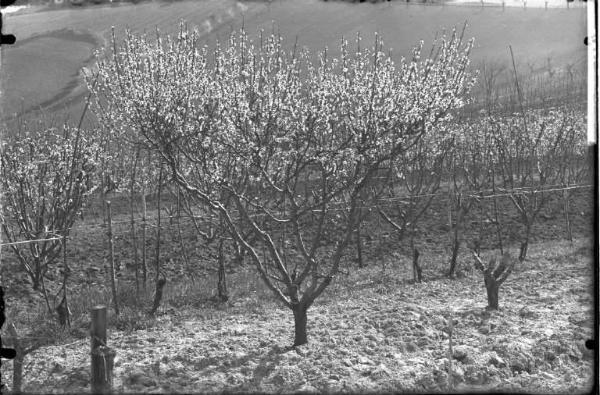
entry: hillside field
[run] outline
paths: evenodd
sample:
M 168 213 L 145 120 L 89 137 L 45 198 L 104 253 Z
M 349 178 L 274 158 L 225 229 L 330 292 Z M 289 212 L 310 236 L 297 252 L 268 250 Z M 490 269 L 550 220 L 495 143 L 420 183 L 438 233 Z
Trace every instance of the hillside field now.
M 2 329 L 3 347 L 25 348 L 20 387 L 26 393 L 90 393 L 90 309 L 107 305 L 108 346 L 116 350 L 113 388 L 115 393 L 356 393 L 469 392 L 588 393 L 594 383 L 594 277 L 594 191 L 586 160 L 584 98 L 574 94 L 573 103 L 560 103 L 564 96 L 548 94 L 542 111 L 528 102 L 519 114 L 507 108 L 502 116 L 480 110 L 475 91 L 473 109 L 457 108 L 457 140 L 438 166 L 406 169 L 384 197 L 365 197 L 358 210 L 366 216 L 339 257 L 340 267 L 326 276 L 313 268 L 313 280 L 323 277 L 327 286 L 308 311 L 308 343 L 294 343 L 294 316 L 270 290 L 250 258 L 234 250 L 236 245 L 197 201 L 181 205 L 177 184 L 157 166 L 159 156 L 135 157 L 127 142 L 98 129 L 91 110 L 81 131 L 107 138 L 94 163 L 70 164 L 79 180 L 93 172 L 89 199 L 64 229 L 44 221 L 46 198 L 30 206 L 44 208 L 32 215 L 3 211 L 5 227 L 35 219 L 40 231 L 15 230 L 14 246 L 1 248 L 0 279 L 5 294 L 7 323 Z M 397 0 L 379 3 L 312 0 L 237 1 L 233 0 L 153 0 L 138 4 L 120 3 L 63 9 L 33 7 L 8 15 L 5 30 L 18 36 L 16 46 L 2 48 L 0 115 L 4 135 L 14 137 L 14 157 L 8 143 L 2 153 L 4 202 L 12 203 L 19 185 L 27 203 L 46 190 L 43 185 L 25 189 L 23 178 L 13 181 L 12 174 L 44 178 L 34 173 L 71 148 L 51 148 L 37 157 L 24 155 L 52 139 L 48 123 L 78 122 L 88 95 L 81 70 L 93 70 L 96 50 L 110 46 L 112 25 L 120 42 L 125 31 L 175 33 L 182 18 L 198 30 L 209 47 L 243 25 L 248 32 L 281 33 L 287 50 L 297 45 L 336 54 L 342 36 L 352 42 L 360 31 L 361 47 L 372 46 L 377 31 L 396 60 L 409 55 L 412 47 L 424 40 L 424 59 L 435 35 L 468 22 L 466 36 L 476 38 L 471 64 L 475 70 L 484 64 L 507 72 L 508 80 L 490 82 L 496 88 L 512 81 L 511 45 L 519 73 L 566 84 L 552 87 L 571 92 L 574 70 L 583 82 L 586 64 L 586 7 L 542 9 L 410 4 Z M 303 258 L 286 221 L 265 221 L 263 227 L 280 244 L 283 262 L 294 281 Z M 46 267 L 40 291 L 20 252 L 39 258 L 40 233 L 64 247 Z M 345 222 L 333 218 L 324 230 L 297 231 L 297 241 L 312 236 L 319 250 L 317 258 L 326 263 Z M 491 309 L 486 293 L 490 273 L 506 270 L 506 262 L 513 262 L 499 291 L 499 310 Z M 44 123 L 39 135 L 11 134 L 15 124 L 30 118 Z M 412 177 L 441 175 L 434 189 L 409 190 Z M 3 360 L 0 378 L 10 391 L 18 363 Z M 429 202 L 421 218 L 405 217 L 407 203 Z M 264 243 L 250 238 L 243 235 L 267 265 L 272 264 Z M 498 267 L 478 270 L 474 262 L 478 252 L 486 263 L 506 253 Z M 305 180 L 291 189 L 315 194 L 310 167 Z M 408 218 L 401 233 L 383 219 L 382 206 L 397 221 Z M 149 111 L 150 117 L 177 100 L 171 96 Z M 434 128 L 422 147 L 431 148 L 441 135 Z M 49 180 L 54 187 L 65 172 L 64 164 Z M 63 321 L 61 298 L 68 300 L 69 322 Z M 319 222 L 312 208 L 300 225 Z M 126 96 L 138 86 L 133 83 L 112 97 Z M 210 242 L 201 236 L 203 226 L 215 232 Z M 255 165 L 244 162 L 231 173 L 236 175 Z M 298 302 L 289 280 L 286 297 Z M 162 282 L 165 294 L 155 299 L 155 287 Z M 204 154 L 203 145 L 181 144 Z M 303 137 L 299 140 L 314 141 L 320 151 L 323 140 Z M 155 80 L 142 73 L 136 84 Z M 88 143 L 77 132 L 74 145 Z M 227 144 L 213 150 L 220 159 Z M 522 184 L 508 184 L 515 172 Z M 431 96 L 421 85 L 413 91 Z M 209 194 L 220 185 L 208 182 Z M 1 242 L 12 235 L 4 228 Z M 396 164 L 408 165 L 408 154 Z M 379 168 L 368 176 L 380 179 Z M 499 138 L 478 141 L 487 134 Z M 306 280 L 300 290 L 308 295 Z M 310 116 L 325 112 L 309 109 Z M 184 87 L 205 87 L 202 82 Z M 453 81 L 445 74 L 437 80 Z M 533 212 L 532 223 L 523 226 Z
M 424 39 L 426 49 L 439 31 L 468 23 L 467 36 L 476 38 L 471 63 L 476 67 L 482 63 L 509 65 L 510 59 L 509 44 L 513 49 L 519 70 L 541 73 L 549 68 L 560 69 L 569 64 L 581 71 L 586 67 L 586 48 L 582 41 L 586 34 L 586 8 L 558 9 L 522 9 L 516 8 L 427 5 L 408 4 L 398 1 L 376 3 L 350 3 L 338 1 L 305 0 L 301 1 L 279 0 L 270 2 L 254 1 L 187 0 L 174 2 L 158 1 L 138 4 L 90 5 L 80 9 L 32 9 L 20 14 L 9 14 L 6 18 L 6 29 L 19 38 L 15 46 L 3 48 L 3 64 L 0 82 L 3 95 L 0 103 L 5 119 L 11 119 L 17 114 L 42 112 L 48 116 L 65 110 L 71 119 L 79 120 L 87 90 L 82 84 L 81 67 L 92 65 L 94 49 L 110 44 L 110 28 L 115 25 L 117 38 L 122 37 L 125 27 L 137 32 L 146 31 L 153 34 L 157 26 L 161 32 L 171 33 L 177 29 L 179 20 L 184 19 L 203 33 L 207 44 L 226 39 L 231 31 L 244 25 L 251 34 L 261 29 L 282 34 L 289 49 L 297 37 L 299 45 L 318 50 L 328 47 L 329 53 L 336 53 L 342 36 L 353 41 L 359 31 L 363 39 L 362 45 L 373 45 L 375 31 L 379 34 L 396 59 L 410 55 L 410 49 Z
M 413 283 L 410 253 L 373 219 L 364 225 L 363 253 L 366 268 L 357 268 L 355 247 L 347 250 L 343 271 L 308 312 L 309 344 L 290 350 L 294 324 L 290 312 L 281 306 L 250 265 L 237 266 L 227 258 L 229 303 L 216 303 L 215 245 L 208 246 L 197 238 L 191 226 L 184 226 L 184 237 L 193 271 L 186 271 L 174 226 L 166 220 L 162 236 L 160 260 L 168 279 L 163 302 L 156 317 L 145 315 L 152 299 L 153 279 L 136 302 L 129 230 L 125 215 L 116 216 L 115 247 L 121 315 L 117 318 L 109 308 L 109 345 L 117 350 L 114 387 L 116 392 L 187 393 L 224 391 L 255 392 L 431 392 L 455 390 L 461 392 L 466 390 L 545 393 L 586 392 L 592 384 L 593 356 L 585 342 L 593 336 L 593 264 L 590 236 L 591 201 L 588 189 L 577 193 L 572 206 L 574 243 L 566 241 L 559 201 L 552 201 L 541 214 L 527 260 L 518 265 L 500 292 L 500 311 L 487 311 L 483 275 L 472 267 L 473 259 L 465 248 L 459 256 L 459 277 L 451 280 L 443 276 L 449 260 L 448 233 L 439 219 L 445 217 L 443 202 L 435 202 L 430 213 L 421 222 L 418 239 L 425 282 Z M 41 341 L 44 346 L 25 357 L 23 391 L 44 392 L 51 386 L 54 392 L 88 392 L 90 387 L 89 336 L 89 307 L 99 304 L 111 305 L 108 273 L 106 228 L 94 226 L 94 211 L 91 206 L 81 229 L 74 229 L 66 256 L 74 270 L 71 277 L 72 328 L 60 329 L 44 311 L 43 301 L 7 252 L 0 273 L 6 284 L 8 317 L 17 320 L 23 337 L 34 336 L 30 344 Z M 503 220 L 508 232 L 517 226 L 509 201 L 502 201 Z M 48 272 L 48 289 L 54 295 L 59 289 L 60 277 L 58 265 Z M 478 238 L 479 227 L 476 213 L 468 219 L 467 240 Z M 482 241 L 486 259 L 497 253 L 491 233 Z M 453 331 L 452 368 L 449 361 L 449 317 L 456 321 Z M 12 362 L 3 365 L 2 380 L 11 388 Z M 155 227 L 149 231 L 147 245 L 150 256 L 156 239 Z M 518 247 L 509 236 L 505 248 L 515 257 Z M 112 201 L 124 211 L 126 202 L 116 197 Z
M 243 271 L 230 278 L 234 293 L 233 302 L 227 305 L 215 305 L 207 300 L 207 283 L 169 289 L 166 304 L 155 319 L 148 319 L 134 309 L 122 313 L 130 318 L 113 321 L 119 329 L 109 328 L 109 346 L 116 349 L 114 389 L 116 393 L 298 392 L 313 393 L 336 392 L 405 392 L 490 391 L 540 393 L 586 393 L 591 389 L 593 373 L 593 354 L 584 344 L 593 334 L 592 283 L 592 265 L 589 242 L 578 238 L 572 247 L 565 241 L 544 242 L 532 246 L 531 256 L 523 267 L 518 267 L 501 291 L 501 311 L 485 310 L 485 289 L 479 272 L 457 280 L 437 279 L 418 284 L 406 284 L 408 274 L 404 264 L 392 261 L 384 276 L 379 267 L 370 267 L 339 278 L 308 313 L 309 344 L 289 349 L 293 328 L 291 313 L 270 298 L 268 290 L 256 283 L 255 273 Z M 85 393 L 89 391 L 90 367 L 86 320 L 74 323 L 82 331 L 79 340 L 71 338 L 49 347 L 44 347 L 26 357 L 23 391 Z M 11 388 L 11 362 L 3 367 L 3 381 Z M 452 358 L 449 353 L 449 319 L 454 319 Z M 429 267 L 438 267 L 443 257 L 431 256 Z

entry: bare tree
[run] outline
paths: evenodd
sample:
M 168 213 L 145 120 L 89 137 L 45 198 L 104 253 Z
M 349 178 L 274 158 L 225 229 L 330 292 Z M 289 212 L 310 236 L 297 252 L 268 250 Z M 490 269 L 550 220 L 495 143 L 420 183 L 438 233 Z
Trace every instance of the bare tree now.
M 447 277 L 454 277 L 458 264 L 458 256 L 461 246 L 464 242 L 465 223 L 470 212 L 475 208 L 479 198 L 483 195 L 486 190 L 494 185 L 493 176 L 493 160 L 492 137 L 494 130 L 485 122 L 486 118 L 456 123 L 453 127 L 457 130 L 454 134 L 455 146 L 448 157 L 447 165 L 450 177 L 449 186 L 449 196 L 452 216 L 451 225 L 451 257 Z
M 403 241 L 404 236 L 408 233 L 413 260 L 413 275 L 415 282 L 420 282 L 422 271 L 418 263 L 419 253 L 415 245 L 415 236 L 417 223 L 427 211 L 440 188 L 440 184 L 445 173 L 443 169 L 447 155 L 450 151 L 453 143 L 451 134 L 441 127 L 433 130 L 428 130 L 420 140 L 403 155 L 397 157 L 391 165 L 385 197 L 378 200 L 378 211 L 380 216 L 396 231 L 399 242 Z
M 494 137 L 502 189 L 508 194 L 511 202 L 519 214 L 519 220 L 523 228 L 520 235 L 520 247 L 519 260 L 523 261 L 526 257 L 533 226 L 541 210 L 549 201 L 551 193 L 545 190 L 561 185 L 564 172 L 557 160 L 563 156 L 562 152 L 569 149 L 569 144 L 574 142 L 572 133 L 574 122 L 570 113 L 556 110 L 545 111 L 537 111 L 531 110 L 524 114 L 522 120 L 512 117 L 503 117 L 495 121 L 498 125 L 497 132 Z
M 476 267 L 484 274 L 484 281 L 486 288 L 488 305 L 488 309 L 495 310 L 499 309 L 499 288 L 506 280 L 512 272 L 515 264 L 516 260 L 511 258 L 509 254 L 504 254 L 499 262 L 494 258 L 490 259 L 490 262 L 486 265 L 476 251 L 472 251 L 475 261 Z

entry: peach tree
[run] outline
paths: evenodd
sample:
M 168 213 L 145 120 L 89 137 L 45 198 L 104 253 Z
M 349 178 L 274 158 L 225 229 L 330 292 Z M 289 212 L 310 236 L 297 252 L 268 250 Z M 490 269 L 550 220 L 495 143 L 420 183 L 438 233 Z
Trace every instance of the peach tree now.
M 71 127 L 38 129 L 26 126 L 23 130 L 9 134 L 3 143 L 1 158 L 1 168 L 3 197 L 2 212 L 2 231 L 21 267 L 31 281 L 34 290 L 42 292 L 49 311 L 51 311 L 44 278 L 60 256 L 63 246 L 63 241 L 60 236 L 68 236 L 71 228 L 77 219 L 86 200 L 95 188 L 94 179 L 97 166 L 96 159 L 99 146 L 82 131 Z M 20 240 L 27 242 L 19 245 Z
M 579 158 L 584 157 L 585 129 L 584 116 L 565 106 L 546 110 L 529 110 L 519 116 L 512 116 L 497 117 L 490 120 L 494 127 L 494 149 L 497 162 L 499 182 L 498 190 L 506 192 L 513 206 L 518 213 L 521 230 L 518 235 L 520 243 L 519 262 L 525 260 L 535 224 L 541 211 L 548 203 L 551 197 L 553 188 L 565 186 L 565 181 L 582 179 L 580 175 L 571 178 L 564 173 L 580 173 L 585 166 L 577 166 Z
M 99 78 L 95 91 L 99 102 L 109 102 L 106 118 L 151 146 L 169 168 L 172 180 L 189 196 L 219 217 L 225 230 L 244 250 L 264 282 L 280 302 L 292 311 L 295 324 L 295 346 L 307 343 L 307 311 L 339 272 L 352 236 L 368 212 L 359 209 L 370 202 L 371 191 L 378 193 L 372 179 L 373 175 L 415 145 L 426 131 L 461 105 L 471 82 L 467 69 L 471 43 L 465 43 L 458 34 L 440 39 L 429 58 L 421 59 L 421 45 L 414 49 L 412 60 L 395 63 L 385 54 L 379 39 L 372 49 L 351 51 L 347 42 L 342 39 L 339 56 L 333 56 L 325 50 L 315 55 L 307 49 L 285 48 L 282 37 L 272 35 L 252 41 L 244 31 L 232 34 L 226 45 L 216 44 L 213 49 L 199 48 L 199 33 L 181 28 L 175 37 L 151 39 L 147 36 L 128 33 L 121 47 L 116 46 L 98 62 Z

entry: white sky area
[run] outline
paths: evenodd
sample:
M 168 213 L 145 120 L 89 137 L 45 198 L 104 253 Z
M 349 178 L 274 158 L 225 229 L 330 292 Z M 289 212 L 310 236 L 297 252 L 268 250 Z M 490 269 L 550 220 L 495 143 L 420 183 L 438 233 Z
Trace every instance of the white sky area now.
M 1 10 L 3 14 L 6 14 L 18 11 L 21 9 L 24 9 L 28 7 L 27 5 L 20 5 L 18 6 L 10 6 L 6 7 Z

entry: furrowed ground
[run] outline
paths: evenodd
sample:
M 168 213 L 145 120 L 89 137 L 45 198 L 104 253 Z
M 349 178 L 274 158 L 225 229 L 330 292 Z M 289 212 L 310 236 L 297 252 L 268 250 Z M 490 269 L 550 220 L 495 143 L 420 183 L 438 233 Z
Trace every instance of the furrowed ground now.
M 113 385 L 118 392 L 309 391 L 449 391 L 449 373 L 455 390 L 468 389 L 539 392 L 583 392 L 591 387 L 593 356 L 584 343 L 593 336 L 593 314 L 592 255 L 589 237 L 591 210 L 589 191 L 578 192 L 573 203 L 574 244 L 565 241 L 562 219 L 555 204 L 545 209 L 527 260 L 517 268 L 500 291 L 500 311 L 486 311 L 485 289 L 481 273 L 471 268 L 473 258 L 466 252 L 460 254 L 460 277 L 452 280 L 443 277 L 449 257 L 447 231 L 438 225 L 443 212 L 443 201 L 433 205 L 433 213 L 424 218 L 419 238 L 425 282 L 413 283 L 409 253 L 396 244 L 383 227 L 382 238 L 365 236 L 363 250 L 366 268 L 356 269 L 356 251 L 351 248 L 346 257 L 348 265 L 310 311 L 308 323 L 309 344 L 290 350 L 293 325 L 291 314 L 279 305 L 251 266 L 235 266 L 228 260 L 229 303 L 215 303 L 216 282 L 214 248 L 199 242 L 189 257 L 194 264 L 194 284 L 183 269 L 175 231 L 163 231 L 161 257 L 168 280 L 164 300 L 156 319 L 145 316 L 151 302 L 152 281 L 136 303 L 127 227 L 116 238 L 117 261 L 121 264 L 118 286 L 122 312 L 119 318 L 109 311 L 109 345 L 117 350 Z M 47 336 L 47 344 L 25 358 L 23 391 L 46 392 L 51 386 L 55 392 L 89 391 L 90 371 L 87 309 L 97 303 L 110 304 L 105 228 L 82 229 L 70 243 L 68 258 L 74 268 L 71 302 L 72 328 L 64 331 L 53 324 L 35 330 L 35 321 L 48 320 L 41 299 L 32 293 L 26 280 L 5 257 L 2 275 L 7 285 L 9 315 L 19 316 L 22 328 L 31 327 L 28 333 Z M 455 320 L 453 335 L 453 363 L 449 369 L 449 317 Z M 377 221 L 368 221 L 362 235 L 379 235 Z M 4 364 L 2 381 L 11 387 L 11 362 Z M 193 231 L 187 227 L 185 238 L 187 246 L 195 244 Z M 148 251 L 151 256 L 155 240 L 149 233 Z M 509 245 L 511 254 L 516 254 L 518 245 Z M 58 289 L 58 281 L 49 283 L 49 289 Z M 515 218 L 508 205 L 504 215 Z M 103 260 L 104 268 L 90 269 Z M 491 257 L 494 253 L 488 250 L 482 256 Z M 472 224 L 470 231 L 475 235 L 477 226 Z
M 544 130 L 562 148 L 573 142 L 577 151 L 515 159 L 502 155 L 488 163 L 475 160 L 482 146 L 457 145 L 466 173 L 444 162 L 439 171 L 412 170 L 413 174 L 443 174 L 433 200 L 409 237 L 402 239 L 376 212 L 380 200 L 364 201 L 369 213 L 342 257 L 340 271 L 308 312 L 308 343 L 293 347 L 294 317 L 264 283 L 249 259 L 238 260 L 226 235 L 224 260 L 229 300 L 217 296 L 218 240 L 207 244 L 185 213 L 179 219 L 177 186 L 160 170 L 149 153 L 128 188 L 134 153 L 118 140 L 113 153 L 119 160 L 102 160 L 94 191 L 68 235 L 65 259 L 71 271 L 66 278 L 62 252 L 44 276 L 49 302 L 33 286 L 11 248 L 3 248 L 0 275 L 5 292 L 7 322 L 16 326 L 22 347 L 32 349 L 24 358 L 22 390 L 28 392 L 90 392 L 89 309 L 99 303 L 108 306 L 108 345 L 116 350 L 113 388 L 118 392 L 352 392 L 486 390 L 540 392 L 584 392 L 592 388 L 593 356 L 585 342 L 593 337 L 593 187 L 585 170 L 585 113 L 566 111 L 569 103 L 582 108 L 581 71 L 585 65 L 585 48 L 573 47 L 585 30 L 585 9 L 547 10 L 411 6 L 398 2 L 354 5 L 343 2 L 306 1 L 246 2 L 208 0 L 99 6 L 18 14 L 11 18 L 19 43 L 7 52 L 2 77 L 3 99 L 17 104 L 1 104 L 11 133 L 14 121 L 46 115 L 79 121 L 88 93 L 80 68 L 93 66 L 92 50 L 110 44 L 112 24 L 120 41 L 127 26 L 134 32 L 174 32 L 181 17 L 200 30 L 200 44 L 223 40 L 244 21 L 246 30 L 284 33 L 283 48 L 290 48 L 294 41 L 315 51 L 337 47 L 341 35 L 352 41 L 359 30 L 367 42 L 378 30 L 396 61 L 422 38 L 427 42 L 441 29 L 469 22 L 467 37 L 476 36 L 471 65 L 482 68 L 481 80 L 493 86 L 498 99 L 513 101 L 501 118 L 513 136 L 526 136 L 514 149 L 549 150 L 537 145 Z M 482 273 L 475 269 L 471 250 L 480 251 L 484 262 L 505 252 L 517 257 L 524 233 L 523 218 L 513 203 L 524 195 L 537 205 L 539 195 L 549 198 L 531 226 L 528 254 L 500 289 L 500 310 L 488 310 Z M 532 78 L 524 82 L 529 111 L 539 107 L 554 115 L 520 129 L 526 118 L 511 88 L 517 71 Z M 459 115 L 474 122 L 471 129 L 458 129 L 469 143 L 490 124 L 476 122 L 495 117 L 477 100 Z M 521 192 L 497 175 L 498 163 L 539 172 Z M 111 200 L 118 316 L 113 313 L 105 200 Z M 147 283 L 136 292 L 135 264 L 142 260 L 142 189 L 148 206 L 146 236 Z M 279 240 L 286 267 L 301 255 L 288 233 L 265 221 L 265 229 Z M 166 280 L 165 293 L 156 315 L 150 316 L 157 266 Z M 450 180 L 490 164 L 479 186 L 464 183 L 454 190 Z M 317 241 L 323 255 L 331 253 L 341 224 L 335 222 Z M 70 327 L 59 326 L 56 306 L 67 293 L 71 315 Z M 452 247 L 460 244 L 455 279 L 447 278 Z M 424 282 L 413 280 L 413 253 L 419 249 Z M 12 389 L 13 361 L 2 364 L 2 382 Z M 29 232 L 15 231 L 15 237 L 34 239 L 50 230 L 41 226 Z M 400 209 L 421 196 L 404 196 L 400 185 L 394 200 Z M 514 51 L 517 67 L 507 70 L 508 44 Z M 13 226 L 29 214 L 18 214 L 2 224 Z M 462 198 L 475 203 L 462 219 Z M 4 326 L 2 336 L 5 346 L 15 344 Z M 91 110 L 83 124 L 96 132 Z M 120 192 L 110 192 L 111 176 L 118 180 Z M 572 173 L 552 173 L 563 162 Z M 135 223 L 137 249 L 131 233 L 131 217 Z M 269 263 L 263 243 L 260 257 Z M 390 216 L 397 220 L 398 213 L 388 206 Z M 560 139 L 575 130 L 572 140 Z
M 406 270 L 396 261 L 383 277 L 380 268 L 372 267 L 339 279 L 309 313 L 309 344 L 293 349 L 288 348 L 293 329 L 290 313 L 272 302 L 259 302 L 256 293 L 268 292 L 260 289 L 243 297 L 235 297 L 228 307 L 216 306 L 200 298 L 194 300 L 189 296 L 207 291 L 195 288 L 184 291 L 171 290 L 171 301 L 154 322 L 133 322 L 148 329 L 109 330 L 109 344 L 117 350 L 115 366 L 115 389 L 119 392 L 174 392 L 255 391 L 282 392 L 303 391 L 431 391 L 448 390 L 449 355 L 448 319 L 455 319 L 453 335 L 453 378 L 456 391 L 468 389 L 539 392 L 584 392 L 590 389 L 593 372 L 593 353 L 585 348 L 585 341 L 592 337 L 592 266 L 589 241 L 578 239 L 572 248 L 567 242 L 542 242 L 532 247 L 530 258 L 523 267 L 519 267 L 501 291 L 501 310 L 489 313 L 485 308 L 485 289 L 478 273 L 456 280 L 440 279 L 417 284 L 406 284 Z M 25 391 L 40 392 L 76 392 L 89 390 L 89 340 L 85 338 L 67 344 L 45 347 L 28 356 Z M 435 266 L 443 257 L 430 256 L 426 266 Z M 10 387 L 9 367 L 2 377 Z M 186 306 L 177 306 L 177 300 L 185 300 Z

